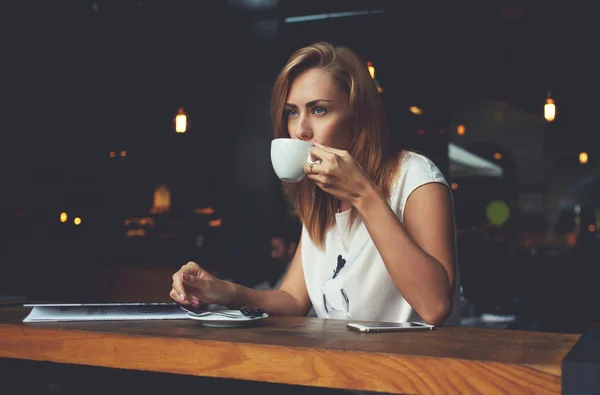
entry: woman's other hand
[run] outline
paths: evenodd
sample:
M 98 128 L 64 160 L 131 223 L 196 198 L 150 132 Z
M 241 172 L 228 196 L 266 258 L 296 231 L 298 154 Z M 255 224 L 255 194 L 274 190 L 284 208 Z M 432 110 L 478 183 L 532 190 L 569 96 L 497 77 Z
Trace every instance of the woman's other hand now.
M 233 298 L 235 292 L 235 288 L 232 283 L 218 279 L 194 262 L 190 261 L 172 276 L 173 282 L 170 297 L 179 303 L 186 305 L 192 305 L 199 306 L 201 303 L 227 305 Z

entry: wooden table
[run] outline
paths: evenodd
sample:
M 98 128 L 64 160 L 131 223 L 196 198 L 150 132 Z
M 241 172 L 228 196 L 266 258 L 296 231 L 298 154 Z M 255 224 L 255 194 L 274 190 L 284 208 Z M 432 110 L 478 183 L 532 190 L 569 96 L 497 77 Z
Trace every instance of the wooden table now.
M 415 394 L 475 394 L 514 393 L 559 394 L 561 390 L 561 361 L 581 335 L 575 334 L 560 334 L 476 328 L 438 328 L 430 332 L 381 333 L 365 334 L 346 330 L 345 321 L 294 317 L 270 317 L 257 327 L 220 329 L 203 327 L 195 320 L 137 321 L 45 323 L 21 323 L 30 309 L 22 307 L 0 308 L 0 357 L 201 376 L 238 379 L 311 386 Z

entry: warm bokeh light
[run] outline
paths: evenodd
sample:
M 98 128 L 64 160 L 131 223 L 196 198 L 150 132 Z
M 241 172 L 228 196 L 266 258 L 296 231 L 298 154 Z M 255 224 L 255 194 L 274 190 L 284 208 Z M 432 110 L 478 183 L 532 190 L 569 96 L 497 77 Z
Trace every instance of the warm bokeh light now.
M 60 215 L 60 221 L 61 223 L 65 223 L 68 219 L 68 217 L 66 212 L 62 212 Z
M 595 232 L 596 228 L 595 225 L 591 224 L 588 227 L 588 231 L 591 232 Z
M 367 62 L 368 69 L 372 79 L 375 79 L 375 68 L 372 62 L 368 61 L 370 62 Z
M 153 214 L 158 214 L 167 212 L 171 211 L 170 201 L 171 193 L 170 189 L 165 185 L 158 185 L 154 191 L 153 206 L 150 211 Z
M 580 164 L 584 164 L 588 163 L 588 153 L 586 152 L 580 152 L 579 156 L 579 160 Z
M 111 159 L 112 158 L 115 158 L 116 154 L 116 152 L 112 151 L 111 151 L 109 155 Z
M 549 122 L 551 122 L 555 119 L 556 115 L 556 109 L 555 105 L 554 100 L 549 97 L 548 97 L 546 101 L 546 103 L 544 107 L 544 115 L 545 119 Z
M 420 108 L 416 106 L 410 106 L 409 109 L 410 112 L 416 115 L 420 115 L 423 114 L 423 110 Z
M 185 133 L 187 129 L 187 115 L 184 111 L 182 107 L 180 107 L 178 111 L 178 113 L 175 118 L 175 129 L 177 133 Z
M 453 190 L 457 190 L 459 186 L 458 183 L 452 183 L 451 185 L 451 189 Z
M 120 156 L 122 157 L 126 157 L 127 153 L 124 149 L 123 151 L 120 152 Z
M 465 134 L 466 130 L 466 128 L 464 124 L 459 124 L 457 127 L 457 134 L 461 136 Z
M 198 215 L 210 215 L 214 214 L 215 211 L 214 208 L 210 207 L 207 207 L 203 208 L 197 208 L 193 210 L 194 213 Z
M 153 217 L 131 217 L 126 219 L 125 218 L 124 224 L 128 226 L 131 225 L 136 225 L 154 227 L 155 223 Z
M 499 160 L 501 160 L 503 156 L 502 155 L 500 152 L 497 152 L 493 154 L 494 158 L 494 159 Z
M 74 217 L 74 223 L 75 225 L 79 225 L 83 222 L 82 221 L 80 217 L 76 217 L 75 219 Z
M 418 128 L 418 133 L 419 135 L 423 135 L 425 134 L 425 130 L 421 128 L 419 130 Z
M 368 69 L 371 77 L 374 81 L 376 86 L 376 88 L 379 94 L 381 94 L 384 90 L 383 88 L 375 78 L 375 68 L 372 62 L 368 61 L 370 62 L 367 62 Z
M 209 224 L 208 222 L 209 227 L 219 227 L 223 224 L 222 223 L 221 219 L 215 219 L 217 220 L 209 221 Z
M 574 232 L 570 232 L 566 234 L 566 242 L 568 246 L 573 247 L 577 244 L 577 236 Z
M 142 227 L 143 226 L 155 227 L 155 223 L 153 218 L 151 217 L 141 217 L 139 223 Z
M 147 235 L 147 231 L 143 229 L 128 229 L 126 233 L 126 237 L 143 237 Z

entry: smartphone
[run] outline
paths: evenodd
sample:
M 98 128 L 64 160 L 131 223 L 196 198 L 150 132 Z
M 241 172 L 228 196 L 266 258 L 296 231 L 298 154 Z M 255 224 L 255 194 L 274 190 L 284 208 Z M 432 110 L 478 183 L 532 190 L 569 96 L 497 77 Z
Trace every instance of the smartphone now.
M 348 329 L 357 331 L 362 332 L 389 332 L 412 331 L 429 331 L 434 329 L 435 326 L 417 322 L 394 323 L 392 322 L 373 322 L 371 323 L 348 323 L 347 326 Z

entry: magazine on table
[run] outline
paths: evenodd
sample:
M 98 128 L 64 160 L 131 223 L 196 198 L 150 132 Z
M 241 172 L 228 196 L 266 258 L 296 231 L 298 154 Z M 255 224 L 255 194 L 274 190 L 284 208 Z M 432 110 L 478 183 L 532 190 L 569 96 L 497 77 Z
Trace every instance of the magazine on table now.
M 187 312 L 181 309 L 179 304 L 166 302 L 150 303 L 145 303 L 142 302 L 138 303 L 52 303 L 24 304 L 25 307 L 32 307 L 32 310 L 22 322 L 47 322 L 70 321 L 98 321 L 121 320 L 151 320 L 174 319 L 189 319 Z

